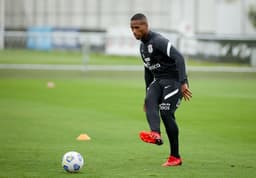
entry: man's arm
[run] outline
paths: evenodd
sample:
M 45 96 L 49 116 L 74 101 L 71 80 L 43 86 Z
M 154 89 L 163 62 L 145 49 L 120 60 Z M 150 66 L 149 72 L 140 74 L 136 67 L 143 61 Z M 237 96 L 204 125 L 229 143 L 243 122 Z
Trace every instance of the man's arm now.
M 188 81 L 186 73 L 185 61 L 184 58 L 177 49 L 173 46 L 172 45 L 168 39 L 164 38 L 157 38 L 156 43 L 156 47 L 162 52 L 167 55 L 170 59 L 170 60 L 174 60 L 177 66 L 177 70 L 179 71 L 179 82 L 181 82 L 181 91 L 185 100 L 190 100 L 191 97 L 192 99 L 192 93 L 189 89 L 188 85 Z
M 181 86 L 181 91 L 183 96 L 185 100 L 185 101 L 189 101 L 192 97 L 192 93 L 189 88 L 188 83 L 187 75 L 186 74 L 185 61 L 182 55 L 173 47 L 171 47 L 170 52 L 170 58 L 176 61 L 178 72 L 179 70 L 179 81 L 180 81 L 182 85 Z
M 179 72 L 179 80 L 182 84 L 187 83 L 188 83 L 186 72 L 185 62 L 184 58 L 180 53 L 175 47 L 171 46 L 169 56 L 171 60 L 175 60 L 177 67 L 177 68 Z
M 179 81 L 182 83 L 187 83 L 187 78 L 186 73 L 185 62 L 183 57 L 177 49 L 173 46 L 169 40 L 161 36 L 158 36 L 155 40 L 155 47 L 168 57 L 170 60 L 174 60 L 177 66 L 177 70 L 179 71 Z

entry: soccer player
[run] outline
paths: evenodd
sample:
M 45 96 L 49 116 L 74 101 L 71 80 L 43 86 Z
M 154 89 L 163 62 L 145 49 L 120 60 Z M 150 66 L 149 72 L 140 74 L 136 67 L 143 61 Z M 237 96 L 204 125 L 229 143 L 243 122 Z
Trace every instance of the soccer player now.
M 178 135 L 179 133 L 178 126 L 175 120 L 175 112 L 183 97 L 186 101 L 191 100 L 192 94 L 188 86 L 188 81 L 186 73 L 184 58 L 177 50 L 170 41 L 158 33 L 154 32 L 149 29 L 147 18 L 144 14 L 138 13 L 131 17 L 130 23 L 130 27 L 135 38 L 141 41 L 140 50 L 141 56 L 144 63 L 144 75 L 146 87 L 146 95 L 144 105 L 144 109 L 146 113 L 147 120 L 150 128 L 149 132 L 145 131 L 141 131 L 139 135 L 143 142 L 159 145 L 164 144 L 161 138 L 160 125 L 160 115 L 164 124 L 169 141 L 170 147 L 170 154 L 167 161 L 161 166 L 177 166 L 182 164 L 182 160 L 179 153 L 179 142 Z

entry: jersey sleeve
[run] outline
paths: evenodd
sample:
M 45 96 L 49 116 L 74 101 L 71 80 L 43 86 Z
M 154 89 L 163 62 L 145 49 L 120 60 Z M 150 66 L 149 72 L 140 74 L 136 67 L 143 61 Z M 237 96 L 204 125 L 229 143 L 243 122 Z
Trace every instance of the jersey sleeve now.
M 160 36 L 156 38 L 155 38 L 154 42 L 154 46 L 163 53 L 169 57 L 170 57 L 170 51 L 172 46 L 171 42 L 167 39 L 161 36 Z
M 182 83 L 188 83 L 188 81 L 186 71 L 185 61 L 183 56 L 181 54 L 176 48 L 172 46 L 170 50 L 170 58 L 176 61 L 177 68 L 179 72 L 179 81 Z
M 184 57 L 181 54 L 171 43 L 169 40 L 163 37 L 159 37 L 154 41 L 155 43 L 155 47 L 170 58 L 170 60 L 174 60 L 177 66 L 177 69 L 179 73 L 179 81 L 182 83 L 186 83 L 188 82 L 187 79 L 185 63 Z

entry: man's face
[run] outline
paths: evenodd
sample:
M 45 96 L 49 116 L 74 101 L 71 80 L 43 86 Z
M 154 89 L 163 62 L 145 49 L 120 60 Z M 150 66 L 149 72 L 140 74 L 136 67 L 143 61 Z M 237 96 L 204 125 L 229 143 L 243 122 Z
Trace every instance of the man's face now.
M 134 36 L 137 40 L 141 40 L 142 39 L 147 35 L 148 31 L 148 26 L 146 21 L 144 20 L 133 20 L 130 22 L 130 26 Z

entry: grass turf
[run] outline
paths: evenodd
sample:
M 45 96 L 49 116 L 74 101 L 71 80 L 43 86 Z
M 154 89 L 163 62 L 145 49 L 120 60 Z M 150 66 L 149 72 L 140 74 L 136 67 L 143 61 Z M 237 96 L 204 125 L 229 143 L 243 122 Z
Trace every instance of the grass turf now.
M 79 51 L 44 51 L 22 50 L 7 50 L 0 50 L 0 63 L 3 64 L 71 64 L 84 65 L 84 58 L 83 54 Z M 140 57 L 123 56 L 123 57 L 119 56 L 115 56 L 107 55 L 96 53 L 90 53 L 88 64 L 95 65 L 142 65 L 142 61 L 141 61 Z M 209 60 L 200 60 L 188 58 L 186 57 L 188 65 L 195 66 L 249 66 L 249 64 L 233 63 L 222 63 L 214 61 Z
M 194 96 L 190 103 L 183 102 L 181 108 L 176 112 L 180 129 L 181 154 L 184 160 L 183 166 L 175 168 L 164 168 L 160 166 L 166 159 L 168 155 L 168 148 L 167 139 L 164 133 L 165 144 L 160 147 L 143 143 L 138 139 L 138 131 L 148 129 L 142 108 L 144 93 L 144 83 L 141 72 L 101 72 L 10 70 L 0 70 L 0 162 L 1 166 L 0 178 L 61 177 L 73 177 L 108 178 L 122 177 L 126 178 L 155 177 L 163 178 L 168 177 L 200 178 L 233 177 L 256 177 L 255 169 L 256 157 L 255 115 L 256 97 L 255 93 L 256 85 L 256 73 L 201 73 L 193 72 L 189 73 L 191 86 Z M 0 51 L 0 63 L 65 64 L 82 64 L 82 55 L 76 52 L 47 52 L 16 50 Z M 72 150 L 79 151 L 85 158 L 86 165 L 79 174 L 68 174 L 61 167 L 61 158 L 64 153 Z M 105 56 L 98 54 L 91 54 L 89 64 L 99 64 L 110 65 L 121 64 L 126 65 L 142 63 L 138 58 Z M 86 133 L 93 138 L 90 142 L 80 142 L 74 139 L 81 133 Z M 214 63 L 194 61 L 188 61 L 188 65 L 223 65 Z M 56 88 L 48 89 L 46 85 L 48 81 L 56 82 Z
M 15 178 L 46 177 L 63 178 L 67 177 L 114 178 L 133 178 L 154 177 L 165 178 L 169 177 L 190 178 L 215 178 L 220 177 L 229 178 L 250 178 L 256 176 L 256 152 L 255 108 L 256 104 L 256 74 L 198 73 L 190 73 L 190 84 L 193 91 L 193 100 L 189 103 L 183 102 L 177 113 L 177 118 L 180 129 L 180 148 L 184 163 L 181 167 L 169 168 L 164 168 L 160 166 L 166 159 L 168 155 L 168 145 L 164 129 L 162 129 L 165 143 L 162 147 L 143 143 L 138 139 L 138 131 L 148 129 L 142 108 L 144 93 L 144 83 L 141 72 L 90 72 L 86 73 L 76 72 L 22 71 L 0 70 L 0 150 L 1 178 Z M 74 174 L 66 173 L 61 167 L 61 158 L 64 153 L 72 150 L 80 152 L 85 157 L 85 166 L 80 173 Z M 74 139 L 81 133 L 87 133 L 93 140 L 86 142 L 79 142 Z M 50 80 L 56 82 L 56 88 L 48 89 L 45 84 Z

